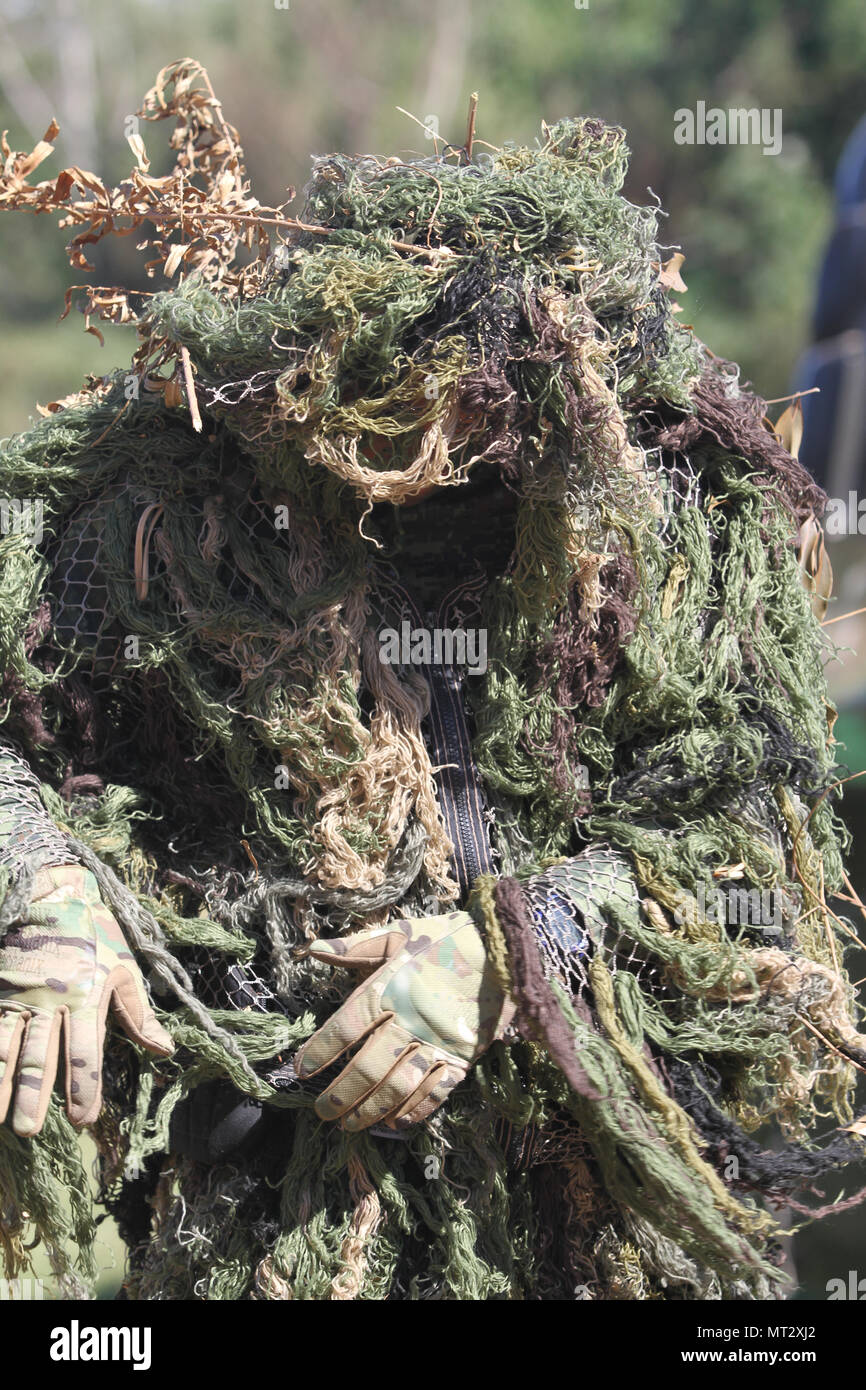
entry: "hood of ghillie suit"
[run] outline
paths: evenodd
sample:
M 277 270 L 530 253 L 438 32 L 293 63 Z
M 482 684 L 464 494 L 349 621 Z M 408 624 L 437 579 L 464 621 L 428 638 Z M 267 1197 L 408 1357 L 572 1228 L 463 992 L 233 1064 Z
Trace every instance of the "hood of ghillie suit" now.
M 179 1054 L 159 1063 L 114 1039 L 105 1113 L 96 1128 L 105 1199 L 133 1248 L 133 1297 L 489 1298 L 773 1296 L 780 1288 L 775 1224 L 759 1199 L 779 1202 L 852 1154 L 844 1135 L 817 1152 L 807 1137 L 817 1115 L 850 1123 L 854 1073 L 844 1035 L 843 936 L 823 897 L 842 883 L 842 829 L 831 807 L 834 757 L 817 624 L 797 572 L 798 527 L 822 510 L 822 495 L 766 422 L 762 403 L 678 321 L 657 238 L 657 212 L 624 199 L 624 133 L 585 119 L 545 127 L 537 145 L 466 159 L 317 158 L 299 222 L 250 293 L 229 292 L 200 272 L 145 302 L 137 370 L 174 355 L 172 380 L 117 375 L 72 399 L 0 453 L 5 495 L 44 498 L 46 539 L 74 558 L 100 534 L 104 612 L 135 651 L 136 689 L 119 697 L 113 667 L 95 664 L 80 632 L 59 641 L 54 561 L 19 535 L 0 540 L 6 730 L 29 753 L 56 821 L 74 836 L 149 972 Z M 444 1108 L 400 1140 L 339 1132 L 316 1121 L 311 1090 L 265 1079 L 341 998 L 326 970 L 291 953 L 305 939 L 452 904 L 458 896 L 422 729 L 428 696 L 416 673 L 378 660 L 389 551 L 377 518 L 436 489 L 458 493 L 484 471 L 512 500 L 508 560 L 483 591 L 488 670 L 469 684 L 476 762 L 494 818 L 498 873 L 520 877 L 597 842 L 629 858 L 644 908 L 614 925 L 645 970 L 592 973 L 593 997 L 555 996 L 556 1028 L 542 1017 L 537 969 L 506 926 L 526 1039 L 493 1049 Z M 73 1234 L 85 1276 L 93 1224 L 72 1131 L 54 1104 L 43 1137 L 25 1145 L 0 1131 L 10 1268 L 21 1267 L 27 1211 L 68 1279 L 74 1275 L 57 1242 Z M 168 1157 L 170 1116 L 178 1101 L 222 1078 L 279 1116 L 284 1147 L 269 1167 Z M 784 896 L 782 936 L 730 932 L 703 909 L 700 893 L 708 875 Z M 777 946 L 816 963 L 808 987 L 826 1000 L 827 1047 L 802 1024 L 800 994 L 770 987 Z M 214 1008 L 199 987 L 206 960 L 266 982 L 273 1007 Z M 581 1077 L 554 1063 L 565 1035 L 580 1052 Z M 769 1153 L 751 1134 L 773 1121 L 789 1144 Z M 445 521 L 433 541 L 447 570 L 450 539 Z M 57 1174 L 74 1195 L 71 1210 L 57 1200 Z

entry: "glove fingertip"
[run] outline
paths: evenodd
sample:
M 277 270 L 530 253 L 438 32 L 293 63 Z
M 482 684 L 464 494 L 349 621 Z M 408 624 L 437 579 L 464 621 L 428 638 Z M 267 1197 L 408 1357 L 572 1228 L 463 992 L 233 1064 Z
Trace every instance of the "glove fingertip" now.
M 300 1049 L 295 1055 L 293 1059 L 293 1065 L 296 1076 L 300 1079 L 306 1079 L 314 1075 L 317 1068 L 309 1064 L 304 1054 L 304 1049 Z
M 298 954 L 303 954 L 318 960 L 328 962 L 341 959 L 345 953 L 345 949 L 339 949 L 343 944 L 339 941 L 328 939 L 318 939 L 299 949 Z
M 144 1044 L 149 1050 L 164 1056 L 171 1056 L 176 1050 L 176 1046 L 171 1036 L 155 1018 L 142 1030 L 142 1037 Z
M 102 1108 L 102 1093 L 100 1085 L 97 1096 L 86 1105 L 76 1105 L 74 1101 L 68 1101 L 66 1108 L 68 1119 L 73 1128 L 80 1129 L 96 1122 Z
M 42 1122 L 36 1123 L 23 1124 L 19 1121 L 13 1120 L 12 1125 L 13 1132 L 18 1138 L 25 1139 L 29 1139 L 34 1137 L 40 1133 L 42 1126 Z
M 323 963 L 357 969 L 377 968 L 404 948 L 407 934 L 400 921 L 388 925 L 370 928 L 342 937 L 315 940 L 303 948 L 304 953 Z

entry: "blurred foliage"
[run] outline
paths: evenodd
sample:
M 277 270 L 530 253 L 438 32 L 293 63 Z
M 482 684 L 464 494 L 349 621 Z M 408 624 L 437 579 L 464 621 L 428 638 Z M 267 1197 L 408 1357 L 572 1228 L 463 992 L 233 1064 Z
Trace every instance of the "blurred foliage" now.
M 831 173 L 845 137 L 862 113 L 862 73 L 866 64 L 866 16 L 858 0 L 654 0 L 589 0 L 585 10 L 566 0 L 336 0 L 185 0 L 6 0 L 0 27 L 0 119 L 14 148 L 30 147 L 56 113 L 62 127 L 52 167 L 75 163 L 117 180 L 131 167 L 123 126 L 162 65 L 188 52 L 203 62 L 245 144 L 254 192 L 264 202 L 280 202 L 288 185 L 303 186 L 310 154 L 339 149 L 392 153 L 431 152 L 424 130 L 395 109 L 399 104 L 423 121 L 435 115 L 443 137 L 463 142 L 469 90 L 480 92 L 478 136 L 494 144 L 535 138 L 541 120 L 587 112 L 626 126 L 634 158 L 627 192 L 636 201 L 658 195 L 669 214 L 665 238 L 687 251 L 684 316 L 718 353 L 736 358 L 764 395 L 783 394 L 795 355 L 806 338 L 814 275 L 829 223 Z M 0 217 L 0 318 L 34 325 L 33 375 L 5 368 L 0 432 L 24 426 L 36 397 L 56 397 L 75 386 L 94 360 L 90 342 L 71 343 L 59 362 L 34 326 L 53 321 L 67 282 L 62 235 L 48 218 Z M 779 156 L 765 156 L 760 147 L 674 144 L 674 112 L 702 100 L 712 106 L 782 108 L 784 145 Z M 95 281 L 145 283 L 131 237 L 98 250 Z M 167 168 L 164 128 L 143 129 L 156 174 Z M 128 357 L 127 345 L 110 340 L 98 360 L 103 371 Z M 7 338 L 3 361 L 14 358 Z
M 53 320 L 32 323 L 4 322 L 2 330 L 2 383 L 0 387 L 0 436 L 26 428 L 29 420 L 37 418 L 36 404 L 44 404 L 74 389 L 87 374 L 102 375 L 113 365 L 127 362 L 135 351 L 136 341 L 134 330 L 110 328 L 105 348 L 101 348 L 96 338 L 82 333 L 80 321 L 69 319 L 57 325 Z

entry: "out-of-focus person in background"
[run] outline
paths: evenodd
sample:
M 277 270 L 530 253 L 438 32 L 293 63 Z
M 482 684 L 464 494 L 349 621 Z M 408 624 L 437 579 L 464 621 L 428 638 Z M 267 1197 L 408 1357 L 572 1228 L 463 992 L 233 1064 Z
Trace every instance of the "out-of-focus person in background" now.
M 840 649 L 840 660 L 827 669 L 831 693 L 841 713 L 835 734 L 847 747 L 848 760 L 853 772 L 866 765 L 866 549 L 866 277 L 866 116 L 862 117 L 847 142 L 837 167 L 835 221 L 820 271 L 812 326 L 813 341 L 800 360 L 795 375 L 795 390 L 803 392 L 803 438 L 799 456 L 830 497 L 824 521 L 825 543 L 834 574 L 834 599 L 827 614 L 827 628 Z M 846 800 L 858 823 L 866 813 L 866 790 L 852 782 Z

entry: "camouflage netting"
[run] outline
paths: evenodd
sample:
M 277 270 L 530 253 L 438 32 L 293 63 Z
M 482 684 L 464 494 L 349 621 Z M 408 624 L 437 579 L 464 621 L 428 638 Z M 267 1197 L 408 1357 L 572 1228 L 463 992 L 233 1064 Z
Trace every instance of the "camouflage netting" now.
M 850 1126 L 856 1068 L 866 1061 L 841 960 L 852 929 L 826 905 L 843 880 L 831 711 L 826 703 L 819 627 L 797 570 L 797 529 L 821 511 L 822 496 L 764 418 L 764 405 L 678 321 L 670 295 L 680 281 L 657 247 L 657 213 L 622 197 L 627 155 L 622 132 L 585 119 L 545 127 L 535 148 L 447 152 L 413 162 L 333 155 L 315 160 L 301 218 L 258 206 L 245 184 L 237 139 L 194 63 L 164 72 L 142 116 L 177 119 L 175 172 L 156 180 L 135 136 L 138 169 L 114 191 L 80 169 L 32 186 L 36 157 L 7 155 L 0 207 L 62 212 L 78 230 L 72 251 L 133 224 L 175 286 L 150 296 L 91 290 L 91 312 L 138 325 L 142 343 L 130 370 L 93 382 L 0 450 L 0 493 L 43 504 L 44 537 L 12 531 L 0 539 L 0 650 L 3 734 L 26 753 L 52 817 L 96 874 L 148 976 L 178 1052 L 158 1062 L 116 1035 L 109 1046 L 105 1110 L 96 1128 L 102 1198 L 130 1244 L 130 1298 L 765 1298 L 783 1289 L 775 1208 L 805 1209 L 816 1178 L 859 1152 Z M 472 686 L 475 755 L 494 820 L 501 876 L 478 883 L 472 905 L 520 1007 L 521 1041 L 497 1044 L 438 1113 L 400 1136 L 343 1133 L 314 1116 L 315 1087 L 296 1082 L 286 1059 L 343 996 L 328 969 L 291 954 L 307 938 L 435 909 L 458 896 L 422 729 L 427 694 L 417 675 L 378 662 L 382 513 L 435 487 L 455 492 L 494 474 L 513 500 L 513 556 L 483 596 L 489 668 Z M 2 1239 L 10 1273 L 24 1269 L 35 1235 L 73 1291 L 91 1276 L 94 1218 L 73 1132 L 55 1099 L 43 1135 L 27 1142 L 0 1128 Z M 611 896 L 603 939 L 571 989 L 542 973 L 521 886 L 590 843 L 624 855 L 641 899 Z M 261 1106 L 268 1140 L 243 1159 L 171 1153 L 174 1107 L 222 1079 Z M 777 892 L 786 906 L 779 930 L 723 925 L 704 909 L 706 883 Z

